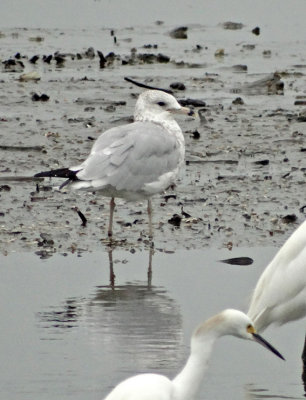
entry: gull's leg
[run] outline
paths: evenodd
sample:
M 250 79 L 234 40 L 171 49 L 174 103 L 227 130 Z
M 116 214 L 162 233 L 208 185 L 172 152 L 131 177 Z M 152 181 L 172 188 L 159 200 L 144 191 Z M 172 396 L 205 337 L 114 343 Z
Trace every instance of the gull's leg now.
M 112 197 L 110 201 L 110 212 L 109 223 L 108 232 L 108 236 L 111 240 L 113 234 L 112 230 L 113 222 L 113 217 L 114 209 L 116 204 L 115 203 L 114 197 Z
M 153 238 L 153 234 L 152 217 L 152 204 L 151 199 L 148 199 L 148 207 L 147 207 L 149 223 L 149 239 L 152 240 Z
M 149 262 L 147 275 L 148 277 L 148 287 L 151 287 L 152 277 L 152 262 L 154 251 L 154 243 L 152 242 L 150 243 L 149 258 Z
M 113 251 L 113 247 L 111 246 L 109 246 L 108 254 L 109 258 L 110 276 L 110 285 L 113 290 L 115 286 L 115 276 L 113 266 L 113 257 L 112 253 Z

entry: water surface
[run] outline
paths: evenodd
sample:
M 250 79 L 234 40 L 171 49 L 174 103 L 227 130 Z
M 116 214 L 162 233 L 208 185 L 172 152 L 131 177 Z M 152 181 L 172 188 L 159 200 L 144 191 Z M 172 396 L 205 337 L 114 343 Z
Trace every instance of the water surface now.
M 173 378 L 183 364 L 189 350 L 189 337 L 196 325 L 218 311 L 228 307 L 246 309 L 250 291 L 262 270 L 277 249 L 242 249 L 229 250 L 178 251 L 173 254 L 155 253 L 152 262 L 152 275 L 149 281 L 147 273 L 149 254 L 143 251 L 132 254 L 126 251 L 113 250 L 114 286 L 110 285 L 109 255 L 104 251 L 85 254 L 81 257 L 56 255 L 45 261 L 30 253 L 12 254 L 1 258 L 1 279 L 0 283 L 1 303 L 1 349 L 0 398 L 16 400 L 39 399 L 102 399 L 115 384 L 134 373 L 148 371 L 159 372 Z M 280 328 L 271 328 L 264 334 L 284 355 L 288 361 L 283 362 L 259 346 L 232 338 L 224 338 L 217 343 L 199 399 L 220 398 L 234 399 L 279 397 L 302 398 L 304 393 L 301 378 L 301 366 L 300 355 L 305 333 L 303 320 Z M 251 266 L 231 266 L 217 261 L 234 256 L 247 256 L 255 259 Z

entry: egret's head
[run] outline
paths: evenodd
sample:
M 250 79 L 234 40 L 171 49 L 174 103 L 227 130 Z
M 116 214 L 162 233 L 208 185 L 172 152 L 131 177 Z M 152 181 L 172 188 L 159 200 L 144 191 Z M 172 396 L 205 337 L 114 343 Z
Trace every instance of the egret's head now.
M 227 334 L 235 336 L 241 338 L 254 341 L 260 344 L 272 352 L 279 357 L 284 360 L 284 358 L 271 344 L 266 341 L 263 337 L 256 333 L 256 330 L 252 321 L 246 314 L 237 310 L 229 309 L 222 312 L 221 315 L 223 315 L 224 320 L 223 329 L 223 334 Z
M 159 90 L 147 90 L 140 95 L 136 103 L 134 115 L 135 120 L 139 121 L 149 119 L 154 119 L 154 116 L 161 116 L 165 118 L 170 116 L 173 113 L 180 113 L 188 115 L 194 115 L 194 112 L 190 109 L 186 107 L 182 107 L 175 98 L 171 95 L 163 91 Z

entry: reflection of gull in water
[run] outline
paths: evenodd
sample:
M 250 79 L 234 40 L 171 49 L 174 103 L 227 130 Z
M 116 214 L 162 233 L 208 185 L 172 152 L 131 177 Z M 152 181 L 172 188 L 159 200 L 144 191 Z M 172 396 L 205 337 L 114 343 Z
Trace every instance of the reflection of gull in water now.
M 94 297 L 87 308 L 87 323 L 91 325 L 94 334 L 93 338 L 100 341 L 109 348 L 113 348 L 115 354 L 129 353 L 135 362 L 133 368 L 140 370 L 146 370 L 163 366 L 170 371 L 178 363 L 178 348 L 182 343 L 182 323 L 180 314 L 177 304 L 169 298 L 165 289 L 158 287 L 130 283 L 123 286 L 118 286 L 114 289 L 109 287 L 99 287 Z
M 162 368 L 167 373 L 171 372 L 180 360 L 181 355 L 178 349 L 183 344 L 182 325 L 180 311 L 176 302 L 170 298 L 167 292 L 164 288 L 146 284 L 133 282 L 113 287 L 109 285 L 97 287 L 93 295 L 89 298 L 77 298 L 69 299 L 59 308 L 49 310 L 39 313 L 40 325 L 48 330 L 44 332 L 57 338 L 59 334 L 66 334 L 73 329 L 84 330 L 86 334 L 86 342 L 95 349 L 95 353 L 99 352 L 99 347 L 111 355 L 117 354 L 118 359 L 122 359 L 123 355 L 127 358 L 133 360 L 133 368 L 144 371 L 154 368 Z M 120 369 L 124 370 L 123 363 Z
M 172 95 L 156 90 L 150 90 L 142 93 L 136 103 L 134 115 L 135 122 L 110 129 L 101 134 L 94 144 L 88 157 L 82 164 L 72 167 L 42 172 L 34 175 L 38 177 L 56 177 L 69 179 L 61 187 L 69 184 L 73 189 L 97 192 L 111 198 L 108 237 L 112 236 L 113 213 L 115 205 L 114 198 L 118 197 L 130 200 L 148 199 L 149 233 L 152 238 L 152 223 L 151 219 L 152 207 L 150 198 L 155 194 L 162 192 L 173 184 L 184 161 L 185 146 L 183 133 L 173 117 L 173 113 L 181 113 L 191 115 L 195 114 L 188 108 L 182 107 Z
M 109 246 L 107 252 L 108 252 L 109 262 L 109 271 L 110 273 L 109 278 L 110 282 L 110 286 L 114 288 L 115 286 L 115 279 L 116 277 L 114 268 L 113 255 L 113 246 Z M 152 285 L 151 284 L 152 278 L 152 261 L 154 253 L 154 246 L 153 242 L 150 243 L 149 252 L 149 257 L 147 273 L 147 278 L 148 286 Z

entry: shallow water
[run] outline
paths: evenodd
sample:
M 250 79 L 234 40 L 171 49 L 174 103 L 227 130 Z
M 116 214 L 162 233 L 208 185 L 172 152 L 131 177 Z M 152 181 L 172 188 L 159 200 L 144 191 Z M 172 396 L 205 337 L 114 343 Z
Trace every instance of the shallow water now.
M 152 263 L 152 275 L 149 281 L 147 273 L 149 254 L 143 251 L 133 254 L 115 249 L 112 254 L 115 279 L 114 288 L 110 284 L 109 255 L 105 252 L 85 253 L 82 257 L 72 256 L 65 257 L 57 255 L 45 261 L 28 253 L 11 254 L 1 258 L 1 279 L 0 283 L 1 303 L 1 337 L 0 398 L 13 400 L 42 399 L 102 399 L 113 386 L 124 378 L 138 372 L 150 371 L 163 373 L 170 377 L 174 376 L 182 366 L 188 352 L 190 335 L 197 324 L 224 308 L 231 307 L 246 310 L 248 296 L 260 273 L 277 249 L 242 248 L 231 252 L 227 250 L 179 251 L 173 254 L 154 253 Z M 280 350 L 288 361 L 283 362 L 259 346 L 232 338 L 224 338 L 217 342 L 199 399 L 220 398 L 235 399 L 281 397 L 302 398 L 304 393 L 301 377 L 301 362 L 300 357 L 305 331 L 303 323 L 298 322 L 279 328 L 270 328 L 264 336 Z M 234 266 L 218 262 L 218 260 L 236 256 L 247 256 L 255 259 L 251 266 Z

